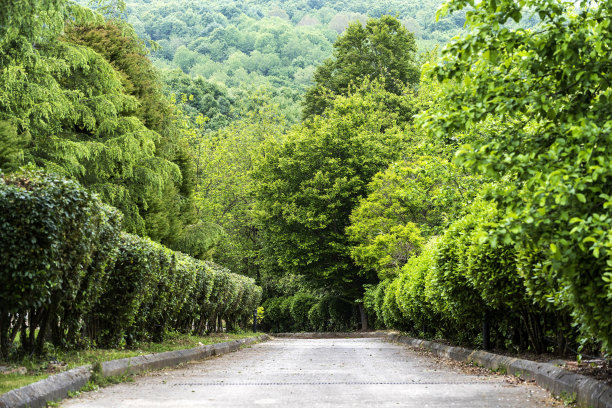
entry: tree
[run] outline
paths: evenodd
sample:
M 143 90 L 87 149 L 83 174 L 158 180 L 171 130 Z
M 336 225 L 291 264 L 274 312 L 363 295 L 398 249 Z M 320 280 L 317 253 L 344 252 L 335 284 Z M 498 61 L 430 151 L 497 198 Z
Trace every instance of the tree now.
M 149 235 L 154 239 L 172 243 L 183 226 L 191 222 L 193 181 L 190 175 L 191 161 L 182 136 L 171 127 L 170 105 L 159 92 L 160 87 L 143 45 L 128 28 L 122 29 L 112 22 L 104 22 L 101 16 L 70 2 L 35 2 L 33 8 L 15 10 L 15 16 L 5 21 L 0 54 L 0 120 L 10 123 L 16 134 L 31 138 L 31 142 L 23 148 L 23 160 L 74 179 L 90 190 L 99 194 L 102 200 L 120 209 L 125 216 L 123 225 L 128 231 Z M 28 30 L 22 28 L 30 13 L 41 16 L 40 21 L 34 17 Z
M 258 206 L 261 230 L 264 236 L 264 255 L 273 260 L 285 273 L 306 275 L 307 279 L 326 289 L 353 301 L 361 297 L 363 284 L 374 278 L 354 263 L 350 256 L 350 243 L 345 231 L 350 222 L 349 216 L 367 190 L 367 185 L 375 174 L 400 155 L 405 137 L 397 110 L 388 108 L 394 99 L 380 84 L 349 96 L 336 98 L 326 118 L 316 117 L 313 121 L 298 127 L 289 133 L 287 142 L 272 154 L 267 155 L 256 171 Z
M 254 277 L 258 275 L 257 255 L 261 244 L 253 212 L 256 185 L 253 176 L 254 166 L 273 149 L 282 142 L 286 123 L 277 106 L 270 103 L 268 94 L 252 95 L 252 107 L 243 118 L 220 130 L 197 135 L 192 142 L 199 166 L 198 183 L 196 195 L 200 218 L 213 224 L 222 231 L 218 241 L 212 249 L 212 258 L 235 271 Z
M 11 171 L 16 169 L 23 162 L 23 151 L 29 139 L 29 135 L 19 135 L 16 133 L 16 129 L 7 122 L 0 121 L 0 171 Z
M 407 261 L 411 257 L 419 254 L 421 247 L 428 237 L 440 234 L 460 214 L 462 209 L 473 199 L 475 188 L 475 181 L 461 173 L 459 168 L 440 157 L 418 155 L 392 164 L 383 172 L 378 173 L 368 187 L 369 195 L 361 200 L 351 215 L 351 224 L 346 230 L 354 245 L 351 250 L 351 255 L 357 264 L 365 268 L 375 270 L 381 280 L 392 278 Z
M 497 130 L 459 151 L 459 161 L 476 172 L 513 181 L 510 185 L 503 183 L 491 194 L 504 215 L 497 230 L 502 242 L 537 248 L 545 251 L 540 273 L 561 284 L 562 293 L 554 293 L 554 287 L 542 295 L 571 308 L 574 320 L 585 337 L 595 336 L 607 351 L 612 350 L 612 238 L 610 227 L 612 220 L 612 145 L 610 116 L 612 111 L 612 29 L 612 3 L 608 1 L 571 3 L 554 0 L 543 2 L 532 0 L 485 0 L 477 3 L 467 0 L 451 0 L 442 11 L 450 12 L 470 6 L 475 8 L 466 14 L 471 33 L 452 42 L 443 52 L 443 58 L 431 71 L 441 81 L 458 80 L 460 85 L 450 90 L 426 116 L 425 123 L 432 133 L 443 135 L 458 131 L 468 131 L 484 121 L 498 121 Z M 541 24 L 533 30 L 507 28 L 511 19 L 519 23 L 526 13 L 533 13 L 541 18 Z
M 381 81 L 384 85 L 386 91 L 400 95 L 404 90 L 406 85 L 415 85 L 419 81 L 420 71 L 415 59 L 416 45 L 413 34 L 407 31 L 398 20 L 390 16 L 383 16 L 379 19 L 370 19 L 364 27 L 358 22 L 350 24 L 346 31 L 334 44 L 334 58 L 325 60 L 323 64 L 318 67 L 314 75 L 315 84 L 308 90 L 304 100 L 303 118 L 309 118 L 315 115 L 320 115 L 330 104 L 329 99 L 335 95 L 347 95 L 351 86 L 359 86 L 364 78 Z

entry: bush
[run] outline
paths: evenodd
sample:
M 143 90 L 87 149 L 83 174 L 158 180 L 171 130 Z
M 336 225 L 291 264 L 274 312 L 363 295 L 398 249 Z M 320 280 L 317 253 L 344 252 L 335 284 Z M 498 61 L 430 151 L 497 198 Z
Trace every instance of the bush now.
M 325 331 L 329 326 L 329 318 L 328 305 L 322 301 L 320 301 L 312 305 L 308 313 L 308 318 L 310 326 L 316 331 Z
M 403 267 L 399 278 L 397 298 L 398 307 L 404 319 L 411 321 L 414 328 L 421 331 L 424 335 L 435 334 L 435 328 L 440 326 L 443 321 L 443 317 L 433 309 L 433 307 L 426 295 L 428 282 L 435 264 L 435 259 L 439 238 L 434 237 L 425 245 L 420 255 L 409 260 L 407 264 Z
M 435 313 L 447 317 L 451 321 L 454 333 L 444 333 L 448 336 L 454 336 L 460 341 L 472 341 L 480 332 L 482 321 L 487 309 L 480 293 L 471 285 L 466 276 L 467 259 L 466 254 L 470 243 L 469 238 L 479 219 L 474 215 L 470 214 L 465 217 L 453 223 L 441 238 L 435 258 L 435 266 L 430 273 L 427 296 Z
M 193 290 L 190 292 L 181 312 L 177 318 L 177 329 L 187 333 L 192 332 L 198 335 L 203 335 L 209 328 L 209 319 L 213 309 L 211 299 L 211 294 L 213 290 L 214 280 L 214 274 L 211 267 L 205 263 L 185 256 L 194 269 L 195 279 Z
M 330 296 L 327 301 L 328 303 L 328 309 L 330 325 L 328 330 L 335 331 L 343 331 L 355 329 L 357 327 L 358 317 L 355 309 L 354 304 L 342 298 L 335 296 Z
M 387 326 L 431 336 L 442 335 L 450 340 L 478 345 L 483 341 L 480 330 L 483 317 L 488 320 L 494 341 L 498 347 L 510 347 L 542 352 L 554 344 L 559 352 L 566 352 L 569 344 L 576 346 L 578 332 L 570 327 L 569 311 L 555 309 L 549 301 L 555 282 L 545 273 L 547 262 L 545 254 L 533 248 L 520 249 L 509 243 L 497 242 L 495 232 L 501 219 L 493 203 L 478 199 L 470 207 L 470 213 L 450 226 L 443 237 L 431 239 L 418 257 L 411 258 L 402 269 L 400 275 L 393 281 L 386 280 L 366 291 L 363 302 Z
M 310 310 L 316 302 L 316 298 L 310 294 L 301 292 L 293 296 L 290 307 L 290 312 L 293 322 L 293 329 L 296 331 L 307 331 L 312 330 L 313 326 L 310 323 L 308 314 Z
M 201 333 L 205 330 L 218 329 L 217 322 L 225 319 L 230 329 L 240 322 L 245 328 L 251 314 L 261 300 L 261 290 L 252 279 L 232 273 L 214 264 L 202 262 L 147 239 L 128 234 L 120 234 L 120 215 L 117 210 L 103 204 L 76 183 L 56 176 L 30 170 L 7 176 L 0 176 L 0 255 L 0 296 L 0 358 L 8 358 L 10 349 L 18 332 L 23 351 L 40 353 L 46 340 L 51 340 L 54 346 L 66 348 L 92 344 L 102 346 L 121 346 L 143 340 L 162 341 L 170 330 Z
M 90 326 L 97 345 L 105 347 L 115 347 L 124 345 L 126 332 L 131 328 L 131 337 L 128 342 L 136 340 L 136 336 L 143 336 L 142 328 L 149 314 L 148 310 L 142 310 L 146 315 L 139 318 L 136 327 L 134 323 L 142 304 L 148 305 L 152 299 L 154 287 L 158 284 L 160 277 L 160 262 L 164 262 L 160 253 L 161 246 L 147 239 L 124 233 L 121 237 L 118 256 L 113 269 L 113 273 L 109 276 L 106 287 L 98 303 L 94 306 L 91 316 Z
M 403 330 L 407 330 L 410 326 L 408 320 L 404 320 L 397 302 L 397 293 L 399 288 L 400 280 L 396 278 L 389 284 L 384 293 L 382 307 L 381 306 L 383 322 L 388 327 L 394 327 Z
M 120 216 L 116 211 L 102 203 L 78 184 L 56 175 L 27 170 L 0 177 L 0 271 L 0 357 L 6 358 L 18 330 L 21 330 L 20 343 L 23 351 L 40 353 L 47 335 L 47 328 L 51 327 L 53 331 L 53 341 L 59 346 L 64 346 L 67 339 L 75 343 L 82 315 L 91 307 L 91 301 L 97 297 L 108 264 L 116 254 L 113 248 L 118 235 Z M 69 338 L 63 337 L 64 330 L 68 330 Z
M 291 315 L 291 305 L 293 301 L 293 297 L 277 297 L 267 299 L 263 304 L 263 306 L 266 311 L 266 315 L 264 321 L 264 328 L 272 332 L 282 332 L 291 331 L 294 325 Z

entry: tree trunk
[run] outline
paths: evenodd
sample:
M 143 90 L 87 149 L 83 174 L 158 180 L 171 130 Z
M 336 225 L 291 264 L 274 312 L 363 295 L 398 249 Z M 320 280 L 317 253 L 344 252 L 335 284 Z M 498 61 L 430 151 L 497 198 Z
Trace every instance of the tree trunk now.
M 361 322 L 361 331 L 368 331 L 369 327 L 367 317 L 364 306 L 361 302 L 358 304 Z

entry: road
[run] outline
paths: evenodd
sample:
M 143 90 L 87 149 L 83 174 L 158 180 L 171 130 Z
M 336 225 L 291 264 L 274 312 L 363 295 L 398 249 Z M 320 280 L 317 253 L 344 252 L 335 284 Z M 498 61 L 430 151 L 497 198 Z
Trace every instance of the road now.
M 65 401 L 62 407 L 228 407 L 261 406 L 304 407 L 436 407 L 539 408 L 557 406 L 543 389 L 530 384 L 516 384 L 502 376 L 464 373 L 461 369 L 444 363 L 404 346 L 385 342 L 380 339 L 274 339 L 234 353 L 187 365 L 177 369 L 159 371 L 137 378 L 134 382 L 118 384 Z

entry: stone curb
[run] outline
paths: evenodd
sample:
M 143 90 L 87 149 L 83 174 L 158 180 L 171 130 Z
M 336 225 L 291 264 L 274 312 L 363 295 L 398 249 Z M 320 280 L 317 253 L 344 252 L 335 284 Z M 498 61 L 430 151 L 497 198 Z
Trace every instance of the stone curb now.
M 533 380 L 540 386 L 548 390 L 554 395 L 559 396 L 563 394 L 567 396 L 575 396 L 576 403 L 581 407 L 592 408 L 612 408 L 612 387 L 594 379 L 578 374 L 573 373 L 560 367 L 547 363 L 542 363 L 499 355 L 483 351 L 450 346 L 391 333 L 380 334 L 379 337 L 385 338 L 389 341 L 405 344 L 410 346 L 428 349 L 438 356 L 465 362 L 473 362 L 492 370 L 505 369 L 509 375 L 514 375 L 526 380 Z
M 190 361 L 197 360 L 238 350 L 243 346 L 271 338 L 265 334 L 254 337 L 188 349 L 158 353 L 109 361 L 101 363 L 102 373 L 104 377 L 140 373 L 144 371 L 160 369 L 174 366 Z M 80 390 L 89 380 L 91 376 L 91 366 L 87 365 L 54 375 L 40 381 L 0 395 L 0 408 L 45 408 L 47 402 L 60 400 L 67 397 L 68 393 Z

